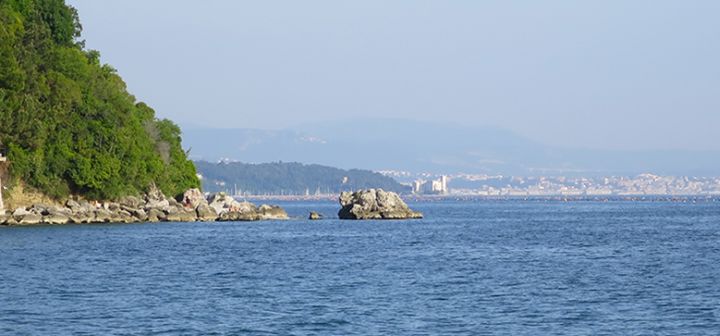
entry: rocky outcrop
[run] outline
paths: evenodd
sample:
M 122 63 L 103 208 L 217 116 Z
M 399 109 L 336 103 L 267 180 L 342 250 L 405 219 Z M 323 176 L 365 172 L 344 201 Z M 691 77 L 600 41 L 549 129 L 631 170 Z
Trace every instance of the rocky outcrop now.
M 279 220 L 288 219 L 288 215 L 285 210 L 277 206 L 272 206 L 264 204 L 257 209 L 257 213 L 259 214 L 259 220 Z
M 281 208 L 276 206 L 264 205 L 258 207 L 248 201 L 239 202 L 235 200 L 230 196 L 223 193 L 219 193 L 213 195 L 208 198 L 208 207 L 217 214 L 219 221 L 245 221 L 268 220 L 283 220 L 289 218 L 286 212 Z
M 224 193 L 210 195 L 207 199 L 199 189 L 190 189 L 183 194 L 181 201 L 166 197 L 159 189 L 153 187 L 142 197 L 129 196 L 121 198 L 113 202 L 94 202 L 69 200 L 62 206 L 53 206 L 41 204 L 34 204 L 28 207 L 20 207 L 11 212 L 0 212 L 0 225 L 64 224 L 69 223 L 117 223 L 152 222 L 238 221 L 275 220 L 289 219 L 287 214 L 281 207 L 266 205 L 257 206 L 248 202 L 239 202 Z
M 323 218 L 323 216 L 319 213 L 315 211 L 311 211 L 308 218 L 310 220 L 319 220 Z
M 342 207 L 338 214 L 341 219 L 409 219 L 422 218 L 422 214 L 418 212 L 411 210 L 401 198 L 396 193 L 383 191 L 382 189 L 368 189 L 355 192 L 345 192 L 341 193 L 339 200 Z

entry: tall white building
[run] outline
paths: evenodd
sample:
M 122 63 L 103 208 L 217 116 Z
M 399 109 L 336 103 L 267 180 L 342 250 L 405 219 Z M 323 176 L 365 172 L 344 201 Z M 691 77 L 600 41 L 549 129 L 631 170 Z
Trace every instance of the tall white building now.
M 449 191 L 447 184 L 448 184 L 448 180 L 447 176 L 443 175 L 438 179 L 429 181 L 423 180 L 416 180 L 413 184 L 413 193 L 418 194 L 447 194 Z

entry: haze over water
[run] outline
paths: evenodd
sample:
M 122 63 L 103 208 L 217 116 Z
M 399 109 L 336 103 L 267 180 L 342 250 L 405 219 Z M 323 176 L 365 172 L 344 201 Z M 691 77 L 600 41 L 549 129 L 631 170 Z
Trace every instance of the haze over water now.
M 311 1 L 278 3 L 262 1 L 209 1 L 200 6 L 194 1 L 142 0 L 108 1 L 69 0 L 80 12 L 88 47 L 102 51 L 103 60 L 118 68 L 132 91 L 163 115 L 186 127 L 257 128 L 294 128 L 299 124 L 351 118 L 393 118 L 504 128 L 546 145 L 611 150 L 720 150 L 716 128 L 719 123 L 720 47 L 717 41 L 720 31 L 716 13 L 720 12 L 720 2 L 709 0 L 690 1 L 612 1 L 574 2 L 550 0 L 531 2 L 499 1 Z M 373 134 L 372 124 L 361 125 Z
M 315 222 L 300 220 L 278 222 L 81 225 L 0 228 L 0 266 L 4 276 L 0 278 L 0 334 L 114 334 L 295 335 L 313 334 L 372 335 L 376 334 L 481 335 L 596 334 L 716 335 L 720 329 L 720 272 L 717 267 L 720 214 L 716 200 L 697 203 L 661 202 L 622 202 L 486 201 L 474 202 L 451 201 L 409 204 L 425 213 L 426 219 L 415 221 L 379 221 L 343 222 L 333 219 Z M 338 209 L 334 203 L 282 203 L 291 215 L 305 216 L 310 208 L 331 215 Z

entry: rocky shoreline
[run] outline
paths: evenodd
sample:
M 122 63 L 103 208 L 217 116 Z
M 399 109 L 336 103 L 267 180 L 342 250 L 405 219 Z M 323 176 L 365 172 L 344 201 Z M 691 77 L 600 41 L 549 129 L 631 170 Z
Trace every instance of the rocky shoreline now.
M 141 197 L 129 196 L 113 201 L 102 202 L 81 200 L 68 200 L 62 205 L 33 204 L 27 207 L 19 207 L 9 212 L 0 212 L 0 225 L 10 226 L 44 224 L 58 225 L 63 224 L 165 222 L 259 221 L 264 220 L 285 220 L 289 218 L 285 210 L 277 206 L 264 204 L 259 206 L 246 201 L 238 201 L 224 193 L 205 195 L 198 189 L 187 190 L 180 200 L 166 197 L 161 191 L 153 187 L 149 192 Z M 339 198 L 341 208 L 338 214 L 339 219 L 365 220 L 382 219 L 415 219 L 423 217 L 422 213 L 411 210 L 397 194 L 379 189 L 369 189 L 353 192 L 342 192 Z M 320 220 L 324 217 L 316 212 L 310 212 L 309 220 Z
M 97 202 L 69 200 L 62 206 L 36 204 L 26 207 L 20 207 L 8 213 L 0 213 L 0 225 L 68 224 L 101 223 L 169 222 L 222 221 L 240 221 L 281 220 L 288 219 L 287 213 L 281 208 L 277 206 L 265 205 L 257 206 L 249 202 L 240 202 L 223 193 L 212 194 L 207 197 L 198 189 L 190 189 L 184 193 L 181 202 L 173 198 L 167 198 L 158 188 L 151 188 L 150 192 L 140 197 L 130 196 L 124 197 L 112 202 Z

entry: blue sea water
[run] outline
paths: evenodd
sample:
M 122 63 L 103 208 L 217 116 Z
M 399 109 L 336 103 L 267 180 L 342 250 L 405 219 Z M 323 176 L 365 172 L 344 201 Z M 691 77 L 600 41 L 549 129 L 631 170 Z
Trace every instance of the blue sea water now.
M 489 201 L 414 202 L 412 206 L 425 213 L 426 219 L 413 221 L 306 221 L 307 210 L 316 210 L 334 217 L 338 206 L 328 202 L 298 202 L 281 204 L 299 220 L 244 223 L 183 223 L 78 225 L 0 228 L 0 334 L 11 335 L 720 335 L 720 203 L 632 202 Z

